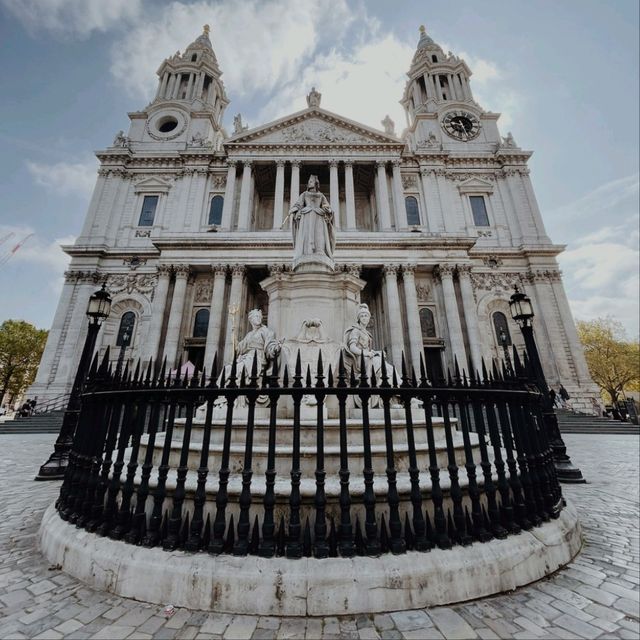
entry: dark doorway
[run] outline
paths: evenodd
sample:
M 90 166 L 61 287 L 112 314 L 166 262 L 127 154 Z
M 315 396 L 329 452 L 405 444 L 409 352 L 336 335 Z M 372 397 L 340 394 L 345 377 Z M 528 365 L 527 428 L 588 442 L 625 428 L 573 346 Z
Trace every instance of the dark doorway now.
M 442 349 L 439 347 L 424 347 L 424 353 L 428 379 L 434 386 L 438 386 L 444 378 L 442 362 Z

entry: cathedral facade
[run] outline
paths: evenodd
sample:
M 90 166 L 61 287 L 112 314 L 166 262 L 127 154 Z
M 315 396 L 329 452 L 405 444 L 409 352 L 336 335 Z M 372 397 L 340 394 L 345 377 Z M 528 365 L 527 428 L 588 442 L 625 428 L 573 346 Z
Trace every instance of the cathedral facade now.
M 401 101 L 408 121 L 401 134 L 387 115 L 379 131 L 336 114 L 321 106 L 321 94 L 311 88 L 305 109 L 256 128 L 248 128 L 237 115 L 232 134 L 224 130 L 221 119 L 229 102 L 207 28 L 190 46 L 161 63 L 156 97 L 144 110 L 130 113 L 130 130 L 117 135 L 111 147 L 96 153 L 101 165 L 83 228 L 74 245 L 63 247 L 72 259 L 31 396 L 54 397 L 70 391 L 87 328 L 85 312 L 89 297 L 103 281 L 113 298 L 112 310 L 98 337 L 97 347 L 129 362 L 166 357 L 169 367 L 190 361 L 199 369 L 211 366 L 215 352 L 229 362 L 237 337 L 246 332 L 248 311 L 260 307 L 270 327 L 277 324 L 264 284 L 291 271 L 292 243 L 290 210 L 313 175 L 333 210 L 335 231 L 335 268 L 365 281 L 359 299 L 369 305 L 375 348 L 384 348 L 389 358 L 398 364 L 403 353 L 415 366 L 424 355 L 430 378 L 436 378 L 458 364 L 480 370 L 483 360 L 503 359 L 505 347 L 525 345 L 517 325 L 511 320 L 508 301 L 516 285 L 531 297 L 535 310 L 534 331 L 549 386 L 565 385 L 577 410 L 590 411 L 599 392 L 590 378 L 555 258 L 564 248 L 551 242 L 546 233 L 526 166 L 531 153 L 518 147 L 511 134 L 501 138 L 497 124 L 499 114 L 488 112 L 475 102 L 470 85 L 471 71 L 463 60 L 442 50 L 422 29 Z M 328 327 L 333 339 L 339 340 L 345 327 Z

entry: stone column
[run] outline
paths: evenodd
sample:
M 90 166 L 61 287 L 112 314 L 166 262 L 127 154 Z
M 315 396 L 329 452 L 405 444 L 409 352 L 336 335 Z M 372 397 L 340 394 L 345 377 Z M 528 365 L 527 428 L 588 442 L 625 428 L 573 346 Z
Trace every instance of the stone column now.
M 243 290 L 245 269 L 244 265 L 236 264 L 231 267 L 232 279 L 227 311 L 229 315 L 227 319 L 227 327 L 225 340 L 224 359 L 225 363 L 232 361 L 234 353 L 233 338 L 233 328 L 232 313 L 235 308 L 235 328 L 236 344 L 241 339 L 240 335 L 243 324 L 243 320 L 240 316 L 241 306 L 243 295 Z
M 190 100 L 192 97 L 191 93 L 192 91 L 195 77 L 195 73 L 190 73 L 187 88 L 186 99 Z
M 406 310 L 406 315 L 408 330 L 411 355 L 411 363 L 418 376 L 420 368 L 420 358 L 422 351 L 422 338 L 416 289 L 415 278 L 415 270 L 416 266 L 412 264 L 408 264 L 403 267 L 403 276 Z
M 236 171 L 237 161 L 229 158 L 227 161 L 228 166 L 228 170 L 225 189 L 224 199 L 221 223 L 221 228 L 227 230 L 231 230 L 232 220 L 233 206 L 235 198 Z
M 333 159 L 329 161 L 330 173 L 330 205 L 334 213 L 335 225 L 336 229 L 340 229 L 340 214 L 339 191 L 338 161 Z
M 389 205 L 389 197 L 386 170 L 386 160 L 377 160 L 377 173 L 379 200 L 378 206 L 379 208 L 379 216 L 380 230 L 391 230 L 391 217 Z
M 391 344 L 387 346 L 390 348 L 389 358 L 395 366 L 400 366 L 402 353 L 404 346 L 404 340 L 400 309 L 399 295 L 397 281 L 397 276 L 399 265 L 393 264 L 389 264 L 384 266 L 384 277 L 387 306 L 387 315 L 389 326 Z
M 276 179 L 274 199 L 273 218 L 273 230 L 279 231 L 281 227 L 283 219 L 284 199 L 284 175 L 285 161 L 279 158 L 276 162 Z
M 169 368 L 177 366 L 178 362 L 179 341 L 183 315 L 189 272 L 189 267 L 186 265 L 180 265 L 175 268 L 175 282 L 164 346 L 164 354 L 167 359 L 167 364 Z
M 464 341 L 453 281 L 453 266 L 447 264 L 439 265 L 436 276 L 440 278 L 443 291 L 444 302 L 451 348 L 451 365 L 456 357 L 460 368 L 466 368 L 466 364 L 467 360 L 464 345 Z
M 423 78 L 425 85 L 426 97 L 429 98 L 434 98 L 433 86 L 430 82 L 429 80 L 429 76 L 426 72 L 424 75 L 423 73 Z
M 470 265 L 458 265 L 458 271 L 462 300 L 463 311 L 467 329 L 471 362 L 475 372 L 482 372 L 482 360 L 480 332 L 476 307 L 471 280 L 471 269 Z M 469 374 L 467 361 L 464 364 L 460 362 L 460 367 L 465 369 Z
M 243 170 L 239 206 L 238 231 L 249 231 L 250 217 L 251 185 L 252 185 L 252 162 L 246 159 L 243 163 Z
M 353 165 L 351 161 L 345 161 L 345 188 L 346 210 L 346 228 L 351 231 L 356 230 L 355 197 L 353 177 Z
M 298 199 L 300 195 L 300 160 L 291 160 L 291 176 L 290 195 L 289 210 L 295 204 Z
M 222 323 L 223 304 L 227 268 L 226 265 L 218 264 L 211 267 L 214 277 L 210 307 L 210 311 L 205 350 L 204 361 L 205 370 L 209 373 L 214 359 L 215 354 L 218 348 Z M 220 359 L 218 361 L 218 371 L 221 371 L 222 363 Z
M 167 301 L 167 296 L 172 268 L 168 265 L 161 265 L 157 267 L 158 277 L 151 310 L 151 314 L 149 327 L 145 344 L 145 360 L 154 359 L 155 362 L 160 356 L 159 350 L 162 327 Z
M 393 172 L 392 176 L 393 190 L 393 195 L 395 214 L 395 227 L 396 231 L 407 226 L 406 221 L 406 216 L 404 198 L 404 191 L 401 178 L 401 171 L 400 169 L 402 162 L 399 158 L 392 161 Z

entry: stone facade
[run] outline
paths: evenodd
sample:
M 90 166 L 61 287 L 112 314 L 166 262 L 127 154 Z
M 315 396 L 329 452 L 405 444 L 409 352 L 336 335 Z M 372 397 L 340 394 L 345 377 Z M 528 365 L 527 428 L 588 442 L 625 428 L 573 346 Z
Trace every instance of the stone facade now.
M 337 269 L 366 282 L 360 296 L 372 311 L 371 329 L 377 345 L 397 364 L 403 351 L 414 365 L 424 352 L 432 374 L 452 367 L 454 357 L 479 369 L 482 361 L 503 356 L 496 326 L 504 326 L 515 346 L 524 347 L 520 331 L 510 318 L 508 300 L 516 284 L 534 301 L 536 338 L 550 386 L 565 385 L 576 409 L 590 411 L 598 392 L 590 378 L 563 287 L 556 257 L 564 249 L 547 236 L 526 165 L 531 153 L 518 147 L 511 134 L 501 138 L 497 125 L 499 114 L 485 111 L 474 101 L 469 84 L 471 72 L 464 61 L 438 47 L 422 28 L 402 101 L 408 125 L 399 137 L 388 115 L 379 131 L 325 110 L 315 88 L 307 95 L 308 108 L 251 130 L 236 115 L 234 132 L 229 135 L 220 124 L 228 101 L 207 28 L 190 46 L 161 63 L 157 96 L 143 111 L 130 113 L 130 131 L 118 133 L 111 147 L 97 153 L 101 165 L 84 226 L 74 246 L 63 247 L 72 259 L 36 381 L 29 395 L 54 397 L 70 390 L 87 326 L 85 311 L 89 295 L 105 280 L 114 300 L 113 309 L 97 340 L 101 352 L 109 345 L 114 362 L 120 353 L 121 322 L 128 311 L 135 315 L 131 342 L 125 346 L 126 361 L 166 357 L 171 367 L 188 359 L 210 367 L 215 351 L 229 360 L 235 337 L 246 333 L 246 311 L 259 306 L 272 322 L 268 296 L 259 283 L 291 270 L 292 242 L 288 212 L 311 175 L 316 175 L 335 215 L 337 243 L 334 256 Z M 328 328 L 337 341 L 345 327 Z

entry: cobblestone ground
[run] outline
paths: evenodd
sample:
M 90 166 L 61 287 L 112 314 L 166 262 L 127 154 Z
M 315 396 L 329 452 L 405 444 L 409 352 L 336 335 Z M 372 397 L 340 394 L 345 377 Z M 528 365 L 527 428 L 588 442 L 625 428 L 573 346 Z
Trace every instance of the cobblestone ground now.
M 579 508 L 585 537 L 585 547 L 574 562 L 551 577 L 511 593 L 459 605 L 385 614 L 301 619 L 223 615 L 180 609 L 168 620 L 162 614 L 162 607 L 144 604 L 93 590 L 48 565 L 35 548 L 36 533 L 44 510 L 55 497 L 60 483 L 35 483 L 32 479 L 37 467 L 50 453 L 53 435 L 0 435 L 0 639 L 23 638 L 169 639 L 214 638 L 360 638 L 364 639 L 437 638 L 628 638 L 636 640 L 640 637 L 640 576 L 638 524 L 639 514 L 638 437 L 626 436 L 567 435 L 565 439 L 574 462 L 582 469 L 589 485 L 564 485 L 565 496 Z

